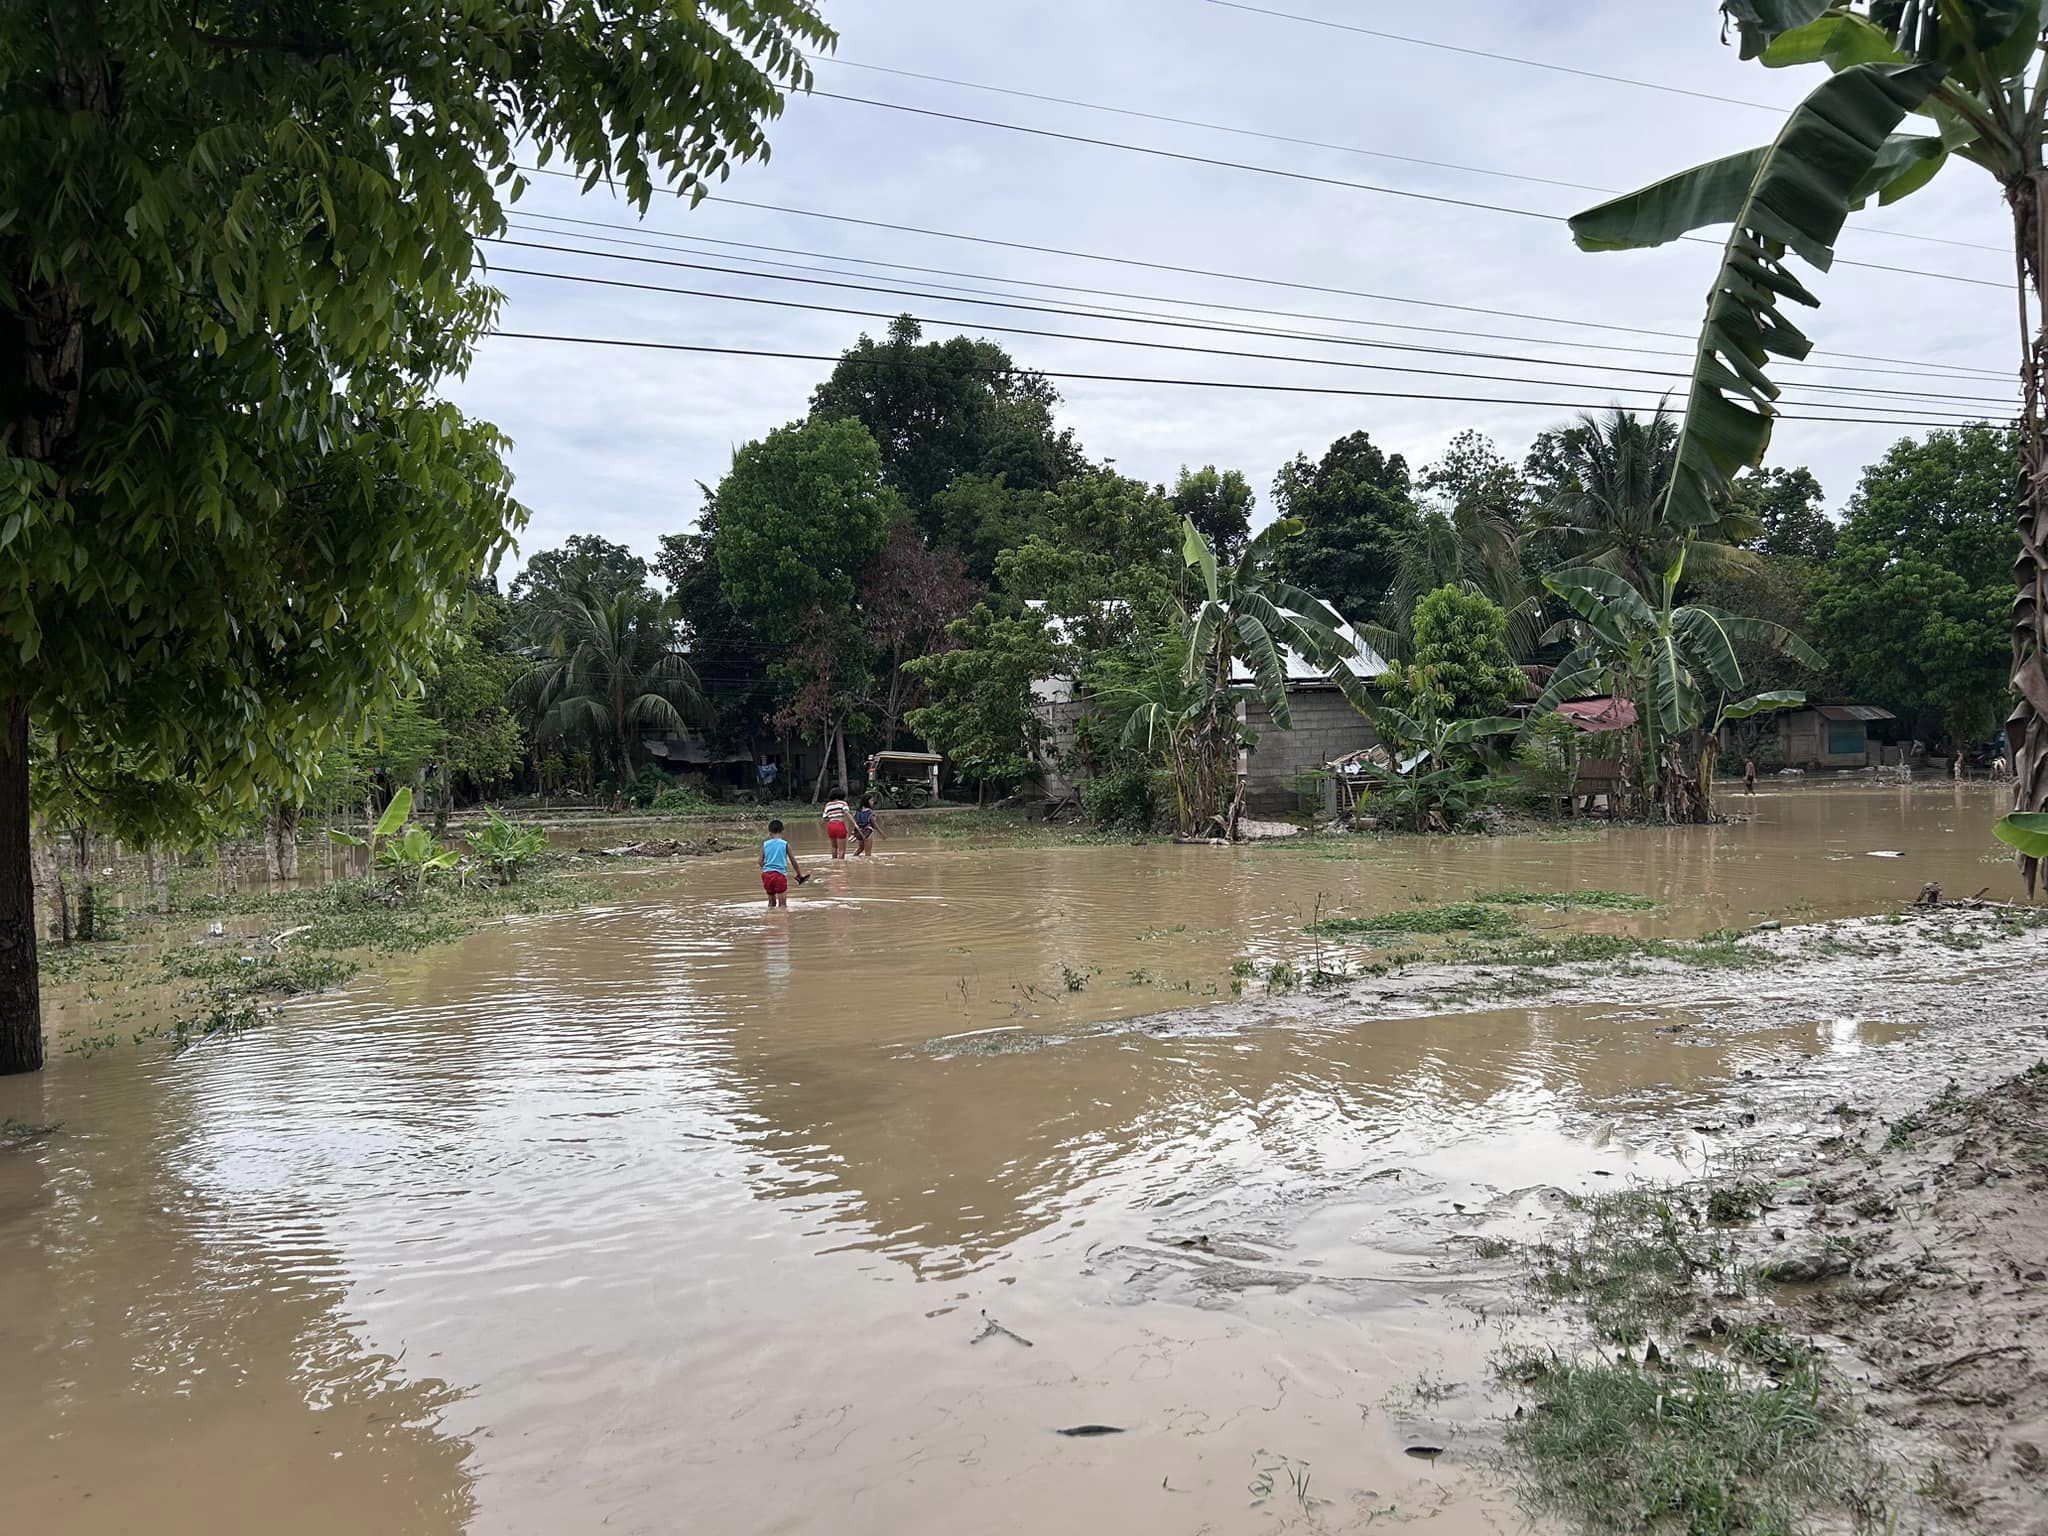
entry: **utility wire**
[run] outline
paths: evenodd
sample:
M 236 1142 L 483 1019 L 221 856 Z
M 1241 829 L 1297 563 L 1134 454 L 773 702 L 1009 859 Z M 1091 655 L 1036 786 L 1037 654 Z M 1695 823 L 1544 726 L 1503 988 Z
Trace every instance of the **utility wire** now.
M 1593 329 L 1693 343 L 1697 332 L 1675 332 L 1654 328 L 1418 298 L 1280 278 L 1183 265 L 859 217 L 718 194 L 707 194 L 702 201 L 809 219 L 1066 258 L 1313 293 L 1537 323 Z M 2008 383 L 2012 371 L 1831 350 L 1830 355 L 1846 359 L 1953 373 L 1973 373 Z M 582 182 L 586 177 L 576 172 L 521 164 L 520 171 Z
M 1185 163 L 1199 164 L 1471 210 L 1483 211 L 1562 225 L 1570 223 L 1567 216 L 1539 211 L 1262 165 L 1058 131 L 847 94 L 813 89 L 808 96 L 1062 141 L 1112 149 Z M 2009 282 L 1837 257 L 1835 264 L 1977 286 L 2007 289 Z M 1679 241 L 1721 248 L 1724 242 L 1706 236 L 1681 235 Z
M 1613 196 L 1623 189 L 1534 175 L 1528 173 L 1425 158 L 1160 113 L 850 60 L 833 54 L 809 54 L 811 62 L 963 89 L 1300 147 L 1311 148 L 1429 168 Z M 2010 253 L 2001 246 L 1919 233 L 1851 225 L 1855 233 L 1979 250 L 2002 256 Z
M 1383 40 L 1539 69 L 1692 98 L 1765 111 L 1780 112 L 1784 109 L 1770 104 L 1617 75 L 1380 30 L 1323 18 L 1272 9 L 1235 0 L 1206 0 L 1211 4 L 1232 10 L 1368 36 Z
M 1430 374 L 1503 382 L 1568 385 L 1575 381 L 1519 378 L 1277 353 L 1263 353 L 1124 338 L 1080 335 L 1000 323 L 912 315 L 919 322 L 965 329 L 976 327 L 1020 335 L 1331 366 Z M 491 244 L 616 261 L 901 297 L 949 300 L 948 294 L 747 270 L 709 264 L 494 237 Z M 1676 385 L 1685 378 L 1660 369 L 1346 337 L 1308 338 L 1334 345 L 1362 349 L 1650 376 Z M 498 265 L 495 272 L 673 293 L 686 296 L 803 309 L 870 319 L 892 319 L 899 311 L 857 309 L 518 268 Z M 1006 299 L 949 298 L 953 302 L 1068 318 L 1117 319 L 1085 310 Z M 1207 332 L 1268 338 L 1285 334 L 1194 320 L 1154 316 L 1127 322 Z M 1804 390 L 1841 390 L 1962 402 L 2015 410 L 2016 404 L 1932 392 L 1883 390 L 1804 383 L 1787 386 Z M 1628 393 L 1666 394 L 1670 389 L 1614 387 Z
M 1119 383 L 1289 394 L 1390 399 L 1579 410 L 1599 410 L 1607 401 L 1566 401 L 1424 393 L 1395 390 L 1370 390 L 1319 385 L 1127 375 L 1028 368 L 967 367 L 946 363 L 947 371 L 994 377 L 1029 376 L 1068 381 Z M 481 334 L 496 338 L 695 354 L 814 362 L 835 364 L 845 361 L 840 354 L 799 352 L 568 334 L 527 332 L 492 328 Z M 1916 426 L 1941 427 L 1948 423 L 1773 413 L 1776 420 L 1818 421 L 1842 425 Z M 893 359 L 863 359 L 860 366 L 896 366 Z M 907 361 L 902 366 L 933 368 L 923 361 Z
M 743 250 L 768 250 L 829 260 L 845 260 L 915 272 L 936 272 L 942 275 L 974 276 L 986 281 L 1015 283 L 1022 286 L 1043 287 L 1083 294 L 1105 293 L 1112 297 L 1134 298 L 1161 304 L 1177 303 L 1256 314 L 1269 314 L 1469 338 L 1499 340 L 1542 346 L 1576 348 L 1691 360 L 1693 353 L 1569 339 L 1553 339 L 1439 327 L 1413 326 L 1343 317 L 1307 315 L 1295 312 L 1106 290 L 920 267 L 890 262 L 869 262 L 862 258 L 712 238 L 676 235 L 663 231 L 650 231 L 669 241 L 737 247 Z M 1369 345 L 1396 350 L 1433 350 L 1369 338 L 1358 338 L 1285 328 L 1224 326 L 1211 317 L 1126 309 L 1094 303 L 1084 310 L 1058 310 L 1062 313 L 1146 323 L 1179 322 L 1232 334 L 1321 342 L 1332 345 Z M 1933 399 L 1976 400 L 1986 404 L 2005 404 L 1926 389 L 1895 389 L 1817 382 L 1809 384 L 1794 380 L 1791 387 L 1864 394 L 1900 395 Z M 724 251 L 690 251 L 685 254 L 712 256 L 725 260 L 749 260 L 761 266 L 780 267 L 807 274 L 876 280 L 878 274 L 773 261 L 757 256 L 735 257 Z M 514 214 L 518 232 L 545 235 L 557 240 L 575 237 L 575 231 L 566 232 L 530 222 L 537 217 L 601 230 L 628 227 L 563 216 Z M 945 291 L 939 294 L 914 293 L 919 297 L 942 297 L 958 300 L 964 295 L 977 295 L 990 300 L 1012 301 L 1037 295 L 1020 295 L 1009 292 L 940 283 L 931 285 Z M 1677 377 L 1663 370 L 1627 368 L 1623 365 L 1541 357 L 1517 358 L 1544 366 L 1592 368 L 1614 371 L 1633 371 L 1665 377 Z M 675 246 L 615 236 L 585 235 L 580 238 L 650 250 L 674 251 Z M 1853 369 L 1856 374 L 1928 377 L 1925 370 L 1866 368 Z M 702 268 L 743 276 L 778 277 L 782 274 L 749 272 L 742 268 Z M 613 252 L 587 250 L 579 246 L 545 248 L 567 250 L 599 257 L 611 257 Z M 1504 354 L 1441 349 L 1451 355 L 1481 356 L 1500 360 Z M 1852 371 L 1827 364 L 1785 363 L 1780 367 L 1814 367 L 1840 372 Z M 898 286 L 863 290 L 904 294 L 915 292 Z

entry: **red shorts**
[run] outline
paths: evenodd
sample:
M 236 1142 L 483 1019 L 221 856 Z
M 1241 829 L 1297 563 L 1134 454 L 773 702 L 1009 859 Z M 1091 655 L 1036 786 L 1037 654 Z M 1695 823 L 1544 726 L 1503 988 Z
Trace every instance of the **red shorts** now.
M 779 895 L 786 894 L 788 887 L 788 877 L 780 871 L 764 870 L 761 877 L 765 892 L 771 895 Z
M 848 834 L 847 824 L 843 821 L 836 819 L 826 822 L 826 830 L 830 839 L 835 840 L 845 840 Z

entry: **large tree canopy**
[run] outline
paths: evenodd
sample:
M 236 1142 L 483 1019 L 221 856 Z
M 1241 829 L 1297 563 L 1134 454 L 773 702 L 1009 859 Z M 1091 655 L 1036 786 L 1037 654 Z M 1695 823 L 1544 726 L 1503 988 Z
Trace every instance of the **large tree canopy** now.
M 1975 740 L 1991 735 L 2005 697 L 2010 656 L 2003 625 L 2011 600 L 2010 570 L 2017 463 L 2015 440 L 2008 431 L 1933 431 L 1923 441 L 1905 437 L 1867 471 L 1849 506 L 1834 556 L 1822 570 L 1813 604 L 1814 631 L 1848 687 L 1868 699 L 1920 718 L 1924 728 Z
M 27 845 L 26 739 L 32 717 L 63 747 L 92 738 L 139 753 L 143 770 L 243 798 L 304 792 L 308 767 L 334 733 L 372 701 L 406 687 L 469 579 L 500 551 L 515 516 L 496 438 L 430 398 L 438 379 L 464 366 L 495 299 L 472 279 L 478 239 L 503 228 L 501 192 L 518 195 L 520 154 L 617 181 L 644 207 L 659 177 L 698 194 L 735 161 L 766 153 L 761 124 L 808 75 L 801 51 L 833 40 L 805 0 L 618 0 L 601 8 L 484 0 L 455 7 L 419 0 L 244 5 L 218 0 L 103 0 L 99 5 L 0 6 L 0 622 L 0 977 L 0 1071 L 40 1063 Z
M 1399 568 L 1401 537 L 1415 526 L 1409 468 L 1401 455 L 1386 456 L 1362 430 L 1338 439 L 1318 462 L 1301 455 L 1281 468 L 1273 485 L 1276 514 L 1301 521 L 1301 532 L 1280 547 L 1280 574 L 1333 606 L 1348 619 L 1359 620 L 1378 612 Z
M 766 637 L 787 641 L 820 615 L 850 609 L 860 577 L 882 549 L 901 508 L 895 492 L 884 483 L 882 454 L 860 421 L 811 419 L 779 428 L 740 449 L 717 491 L 714 553 L 727 599 Z
M 961 337 L 924 343 L 920 323 L 905 315 L 897 319 L 882 342 L 862 336 L 813 393 L 810 414 L 816 420 L 856 419 L 866 426 L 881 449 L 887 477 L 935 540 L 945 533 L 928 514 L 934 499 L 961 475 L 1000 476 L 1013 491 L 1048 490 L 1082 469 L 1084 461 L 1071 433 L 1056 428 L 1051 415 L 1059 395 L 1043 377 L 1016 366 L 1008 352 L 994 341 Z

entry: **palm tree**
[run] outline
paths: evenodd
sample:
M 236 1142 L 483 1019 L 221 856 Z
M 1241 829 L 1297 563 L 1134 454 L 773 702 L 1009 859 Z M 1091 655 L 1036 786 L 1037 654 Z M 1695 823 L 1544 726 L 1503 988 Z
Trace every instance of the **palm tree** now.
M 1414 526 L 1400 537 L 1397 572 L 1376 624 L 1361 627 L 1366 638 L 1389 659 L 1405 659 L 1411 647 L 1414 608 L 1422 597 L 1444 586 L 1455 586 L 1489 599 L 1507 614 L 1509 647 L 1515 657 L 1526 659 L 1539 649 L 1543 634 L 1544 592 L 1525 567 L 1521 538 L 1513 522 L 1500 509 L 1475 501 L 1462 501 L 1449 510 L 1423 511 Z
M 674 647 L 674 617 L 668 606 L 643 590 L 627 590 L 609 598 L 588 589 L 564 601 L 547 652 L 537 658 L 519 685 L 537 716 L 537 735 L 558 738 L 580 727 L 612 745 L 616 755 L 615 808 L 623 803 L 623 787 L 634 766 L 636 736 L 648 729 L 679 735 L 702 710 L 703 698 L 696 674 Z
M 1236 785 L 1236 757 L 1244 738 L 1239 703 L 1257 698 L 1277 729 L 1292 728 L 1286 685 L 1289 651 L 1330 672 L 1334 682 L 1355 705 L 1365 706 L 1364 684 L 1349 664 L 1358 657 L 1358 645 L 1336 609 L 1278 577 L 1275 562 L 1280 545 L 1302 529 L 1299 519 L 1279 519 L 1254 537 L 1232 564 L 1222 564 L 1201 530 L 1183 518 L 1183 560 L 1200 583 L 1177 628 L 1177 663 L 1124 692 L 1131 709 L 1122 732 L 1125 743 L 1163 756 L 1174 778 L 1183 831 L 1194 833 L 1216 825 L 1225 837 L 1234 837 L 1241 806 L 1241 786 Z M 1226 784 L 1235 789 L 1227 809 L 1222 803 Z
M 1531 532 L 1556 536 L 1565 562 L 1610 572 L 1628 581 L 1643 597 L 1656 602 L 1662 576 L 1678 559 L 1683 545 L 1684 561 L 1696 576 L 1709 576 L 1753 566 L 1756 557 L 1738 546 L 1761 531 L 1753 518 L 1722 501 L 1712 522 L 1688 526 L 1670 517 L 1669 494 L 1680 436 L 1680 424 L 1661 407 L 1647 419 L 1617 407 L 1601 418 L 1587 413 L 1559 438 L 1567 481 L 1531 519 Z

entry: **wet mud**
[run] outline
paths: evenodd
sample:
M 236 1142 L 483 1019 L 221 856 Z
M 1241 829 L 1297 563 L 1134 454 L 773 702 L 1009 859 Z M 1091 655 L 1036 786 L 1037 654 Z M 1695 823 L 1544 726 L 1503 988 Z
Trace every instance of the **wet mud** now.
M 58 1060 L 41 1078 L 0 1082 L 0 1345 L 11 1365 L 0 1436 L 37 1452 L 11 1513 L 40 1530 L 749 1531 L 1342 1530 L 1411 1519 L 1448 1533 L 1525 1528 L 1498 1460 L 1504 1404 L 1489 1383 L 1504 1265 L 1491 1242 L 1542 1229 L 1562 1192 L 1686 1174 L 1757 1135 L 1819 1136 L 1827 1103 L 1911 1093 L 1931 1073 L 1988 1080 L 2015 1048 L 2010 1010 L 2048 964 L 2037 930 L 1936 933 L 1937 918 L 1813 926 L 1901 904 L 1930 879 L 1959 894 L 2008 878 L 1985 833 L 1995 800 L 1981 791 L 1804 790 L 1759 796 L 1753 823 L 1693 831 L 1248 848 L 1002 847 L 898 835 L 856 867 L 797 848 L 822 874 L 771 917 L 746 854 L 675 860 L 602 907 L 513 920 L 447 947 L 397 957 L 239 1039 L 174 1055 L 142 1049 Z M 1383 913 L 1501 889 L 1633 891 L 1651 910 L 1528 910 L 1526 930 L 1684 938 L 1776 919 L 1768 964 L 1726 972 L 1666 963 L 1484 975 L 1432 965 L 1319 990 L 1231 992 L 1237 966 L 1312 959 L 1319 912 Z

